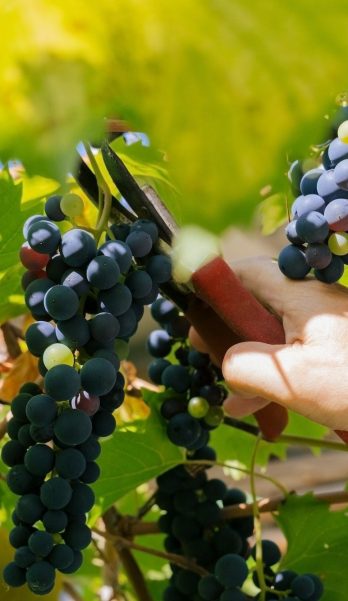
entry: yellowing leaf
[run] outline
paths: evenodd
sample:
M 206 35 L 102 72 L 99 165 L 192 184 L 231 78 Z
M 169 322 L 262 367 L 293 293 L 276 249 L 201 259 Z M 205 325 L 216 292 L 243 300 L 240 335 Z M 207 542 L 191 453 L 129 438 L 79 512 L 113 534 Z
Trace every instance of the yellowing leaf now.
M 141 396 L 135 396 L 126 393 L 124 401 L 119 409 L 115 412 L 117 423 L 120 424 L 134 421 L 147 419 L 150 413 L 150 409 Z
M 126 423 L 139 420 L 144 420 L 148 418 L 150 414 L 150 410 L 149 405 L 144 402 L 143 397 L 142 388 L 146 388 L 149 390 L 157 390 L 156 387 L 142 380 L 137 377 L 137 371 L 135 365 L 129 361 L 122 361 L 122 373 L 125 378 L 125 398 L 120 408 L 116 410 L 115 414 L 118 424 Z
M 28 351 L 21 354 L 14 360 L 13 365 L 9 372 L 3 378 L 0 383 L 0 396 L 6 401 L 11 401 L 18 391 L 22 384 L 28 381 L 35 381 L 40 375 L 38 369 L 38 359 L 31 355 Z

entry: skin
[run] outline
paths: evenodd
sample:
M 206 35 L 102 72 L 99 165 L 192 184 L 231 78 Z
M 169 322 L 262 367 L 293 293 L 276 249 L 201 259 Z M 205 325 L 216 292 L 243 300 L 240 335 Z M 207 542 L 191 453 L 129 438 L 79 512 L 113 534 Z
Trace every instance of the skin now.
M 264 305 L 281 318 L 287 341 L 284 345 L 272 345 L 256 342 L 244 342 L 235 345 L 228 350 L 223 360 L 222 369 L 224 377 L 231 390 L 231 394 L 225 403 L 226 412 L 235 417 L 241 417 L 252 413 L 273 401 L 333 429 L 348 430 L 348 290 L 339 284 L 327 285 L 313 279 L 294 281 L 283 276 L 275 262 L 267 258 L 254 258 L 232 263 L 231 266 L 244 285 Z M 210 352 L 195 330 L 191 328 L 190 337 L 192 344 L 201 352 Z

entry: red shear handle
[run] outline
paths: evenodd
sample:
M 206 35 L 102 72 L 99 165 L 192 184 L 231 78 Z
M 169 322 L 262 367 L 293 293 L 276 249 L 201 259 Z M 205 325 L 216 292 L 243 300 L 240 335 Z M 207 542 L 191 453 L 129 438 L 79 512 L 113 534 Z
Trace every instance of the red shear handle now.
M 229 266 L 222 258 L 218 257 L 194 273 L 192 279 L 192 283 L 199 298 L 209 305 L 221 320 L 237 335 L 240 340 L 265 342 L 269 344 L 282 344 L 286 341 L 284 331 L 280 321 L 259 303 L 253 295 L 245 288 Z M 261 429 L 266 437 L 271 439 L 276 437 L 284 428 L 287 422 L 285 409 L 274 403 L 270 404 L 255 414 Z M 336 431 L 343 441 L 348 443 L 348 432 Z M 209 344 L 208 338 L 204 335 L 204 324 L 198 329 Z M 221 345 L 219 350 L 221 355 Z M 214 337 L 216 341 L 216 332 Z
M 229 266 L 222 258 L 218 257 L 194 273 L 192 280 L 197 295 L 213 308 L 230 329 L 236 333 L 241 340 L 265 342 L 271 344 L 285 344 L 285 335 L 281 322 L 258 302 L 253 295 L 245 288 Z

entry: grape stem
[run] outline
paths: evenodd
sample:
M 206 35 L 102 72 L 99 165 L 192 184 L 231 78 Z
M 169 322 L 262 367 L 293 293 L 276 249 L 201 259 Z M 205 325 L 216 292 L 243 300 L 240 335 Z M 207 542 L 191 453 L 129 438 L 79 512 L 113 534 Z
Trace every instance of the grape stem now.
M 276 595 L 281 598 L 281 597 L 285 597 L 286 599 L 290 598 L 288 597 L 291 592 L 290 590 L 285 591 L 281 591 L 266 587 L 265 591 L 268 592 L 272 593 L 272 595 Z
M 186 461 L 184 465 L 193 466 L 209 466 L 211 467 L 215 465 L 231 470 L 235 470 L 250 475 L 252 470 L 235 465 L 217 461 L 197 460 L 195 461 Z M 288 491 L 282 483 L 275 479 L 262 473 L 254 471 L 255 478 L 256 477 L 263 479 L 271 483 L 282 492 L 285 497 L 288 495 Z
M 321 440 L 309 437 L 299 436 L 293 435 L 281 434 L 274 442 L 289 444 L 300 446 L 324 448 L 346 452 L 348 452 L 348 445 L 333 441 Z
M 262 539 L 262 531 L 261 520 L 258 502 L 256 494 L 255 469 L 257 454 L 261 440 L 261 436 L 258 436 L 256 440 L 251 460 L 250 487 L 252 498 L 252 504 L 254 521 L 254 525 L 256 544 L 256 555 L 255 559 L 256 563 L 256 569 L 258 577 L 258 585 L 260 588 L 260 595 L 259 597 L 260 601 L 265 601 L 266 597 L 266 584 L 264 575 L 263 564 Z
M 136 519 L 141 520 L 152 508 L 156 503 L 156 493 L 153 493 L 147 500 L 139 509 L 136 516 Z
M 112 195 L 108 185 L 100 169 L 96 160 L 90 144 L 88 142 L 84 142 L 84 146 L 89 160 L 97 181 L 98 187 L 98 205 L 99 209 L 95 235 L 96 242 L 98 242 L 102 233 L 107 227 L 112 205 Z
M 98 202 L 99 192 L 96 177 L 89 167 L 78 154 L 78 163 L 75 176 L 78 183 L 81 188 L 92 202 L 94 205 L 98 206 Z M 131 212 L 124 206 L 112 195 L 112 207 L 111 216 L 119 219 L 120 213 L 127 221 L 131 222 L 135 221 L 136 215 L 132 212 Z

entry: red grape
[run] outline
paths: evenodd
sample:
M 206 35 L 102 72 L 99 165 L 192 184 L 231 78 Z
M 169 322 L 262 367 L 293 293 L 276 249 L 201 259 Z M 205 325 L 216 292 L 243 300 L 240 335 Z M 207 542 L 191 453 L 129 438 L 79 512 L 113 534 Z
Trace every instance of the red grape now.
M 29 270 L 34 271 L 40 270 L 45 268 L 50 258 L 49 255 L 39 253 L 34 250 L 29 246 L 28 242 L 25 242 L 22 246 L 19 253 L 21 262 L 22 262 L 23 266 Z
M 98 410 L 100 406 L 100 401 L 99 396 L 91 395 L 85 391 L 81 391 L 78 395 L 73 398 L 71 402 L 71 407 L 74 409 L 78 409 L 85 412 L 87 415 L 91 416 L 95 414 Z

